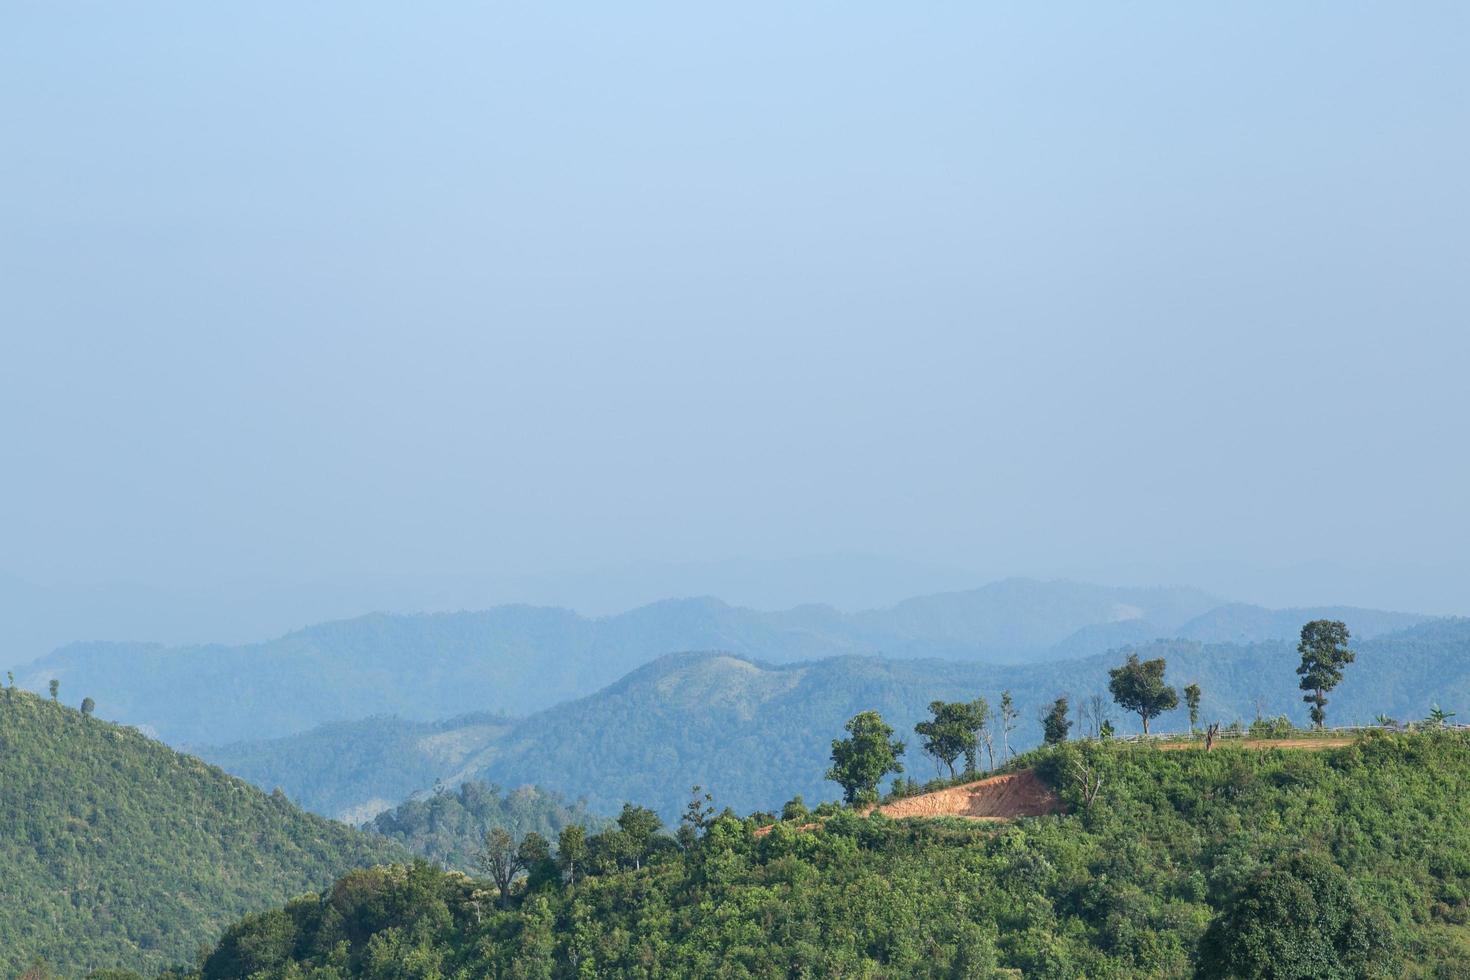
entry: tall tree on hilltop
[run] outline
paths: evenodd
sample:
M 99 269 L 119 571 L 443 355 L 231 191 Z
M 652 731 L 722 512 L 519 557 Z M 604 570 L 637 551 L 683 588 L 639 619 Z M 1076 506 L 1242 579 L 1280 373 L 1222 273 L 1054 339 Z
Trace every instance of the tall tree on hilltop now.
M 1311 720 L 1319 729 L 1325 727 L 1327 695 L 1342 679 L 1344 666 L 1355 662 L 1355 652 L 1347 647 L 1351 635 L 1342 621 L 1316 620 L 1307 623 L 1302 627 L 1298 649 L 1302 660 L 1296 671 L 1301 678 L 1299 688 L 1307 692 L 1302 700 L 1311 705 L 1310 714 Z
M 977 735 L 972 729 L 969 706 L 962 702 L 946 702 L 937 700 L 930 703 L 929 708 L 932 717 L 915 725 L 915 733 L 920 736 L 923 751 L 948 768 L 951 779 L 956 775 L 955 762 L 963 755 L 968 758 L 973 757 Z
M 1066 741 L 1072 722 L 1068 717 L 1069 705 L 1067 697 L 1058 697 L 1042 719 L 1042 724 L 1044 735 L 1044 744 L 1053 745 Z
M 1100 692 L 1095 692 L 1087 697 L 1087 702 L 1091 716 L 1094 736 L 1102 738 L 1104 725 L 1110 725 L 1107 712 L 1107 698 Z
M 990 709 L 986 700 L 982 697 L 963 704 L 961 713 L 968 735 L 965 751 L 966 773 L 975 774 L 978 767 L 978 757 L 982 743 L 988 744 Z
M 853 716 L 844 727 L 851 737 L 832 740 L 832 766 L 824 777 L 842 786 L 845 800 L 850 804 L 873 802 L 877 797 L 877 786 L 885 775 L 902 773 L 904 769 L 898 758 L 905 750 L 904 742 L 892 740 L 893 730 L 876 711 L 866 711 Z
M 1188 708 L 1191 735 L 1195 731 L 1198 723 L 1202 693 L 1201 689 L 1197 683 L 1192 683 L 1184 688 L 1185 701 Z
M 1004 761 L 1008 761 L 1011 756 L 1011 750 L 1009 744 L 1009 733 L 1016 729 L 1015 721 L 1019 713 L 1016 708 L 1011 692 L 1008 690 L 1003 692 L 1000 704 L 1001 731 L 1003 746 Z
M 1117 704 L 1125 710 L 1138 714 L 1141 719 L 1144 734 L 1149 734 L 1149 721 L 1165 711 L 1174 709 L 1178 704 L 1178 695 L 1174 688 L 1164 684 L 1166 661 L 1162 658 L 1141 662 L 1135 653 L 1130 655 L 1124 665 L 1110 671 L 1109 688 Z
M 53 678 L 48 683 L 50 698 L 53 702 L 58 701 L 59 695 L 59 679 Z

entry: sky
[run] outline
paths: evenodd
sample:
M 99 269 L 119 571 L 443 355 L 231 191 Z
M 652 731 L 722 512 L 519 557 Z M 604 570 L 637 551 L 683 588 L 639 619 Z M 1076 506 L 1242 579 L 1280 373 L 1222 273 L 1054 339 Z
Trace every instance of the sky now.
M 905 567 L 1230 588 L 1244 598 L 1374 604 L 1470 614 L 1470 383 L 1470 9 L 1461 3 L 795 4 L 97 4 L 7 3 L 0 20 L 0 573 L 31 583 L 123 582 L 177 590 L 207 583 L 526 575 L 640 565 L 876 556 Z

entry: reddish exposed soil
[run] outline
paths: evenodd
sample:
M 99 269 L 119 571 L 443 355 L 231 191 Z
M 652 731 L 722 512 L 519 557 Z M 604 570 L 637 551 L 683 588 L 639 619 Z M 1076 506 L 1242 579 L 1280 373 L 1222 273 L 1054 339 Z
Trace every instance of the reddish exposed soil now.
M 771 833 L 776 825 L 773 824 L 756 828 L 753 833 L 753 837 L 760 838 L 766 836 Z M 802 833 L 817 829 L 821 827 L 821 822 L 809 822 L 795 827 L 794 830 Z
M 1025 770 L 1018 773 L 1003 775 L 900 800 L 878 807 L 878 812 L 893 819 L 952 816 L 985 821 L 995 821 L 1062 812 L 1062 802 L 1033 770 Z

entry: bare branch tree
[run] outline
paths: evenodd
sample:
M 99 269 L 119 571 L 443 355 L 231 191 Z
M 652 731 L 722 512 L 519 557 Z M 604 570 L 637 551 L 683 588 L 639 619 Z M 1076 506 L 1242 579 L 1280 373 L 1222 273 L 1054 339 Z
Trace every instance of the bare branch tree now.
M 1079 791 L 1084 806 L 1090 808 L 1099 795 L 1103 781 L 1102 774 L 1097 767 L 1078 754 L 1071 759 L 1068 766 L 1068 774 Z

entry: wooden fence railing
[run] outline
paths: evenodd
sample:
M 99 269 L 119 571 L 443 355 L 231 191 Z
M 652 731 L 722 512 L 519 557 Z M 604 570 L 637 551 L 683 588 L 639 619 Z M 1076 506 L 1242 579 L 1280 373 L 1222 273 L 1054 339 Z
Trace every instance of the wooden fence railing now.
M 1470 724 L 1438 724 L 1420 721 L 1400 723 L 1392 725 L 1366 725 L 1336 726 L 1323 729 L 1294 729 L 1278 734 L 1252 734 L 1248 726 L 1230 729 L 1222 728 L 1216 734 L 1216 739 L 1263 738 L 1293 738 L 1305 739 L 1342 737 L 1370 731 L 1402 732 L 1432 730 L 1470 731 Z M 1192 732 L 1151 732 L 1146 735 L 1141 733 L 1114 737 L 1115 741 L 1124 742 L 1204 740 L 1206 734 L 1204 730 Z

